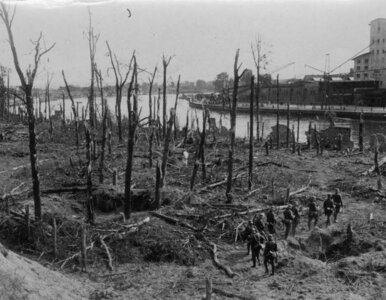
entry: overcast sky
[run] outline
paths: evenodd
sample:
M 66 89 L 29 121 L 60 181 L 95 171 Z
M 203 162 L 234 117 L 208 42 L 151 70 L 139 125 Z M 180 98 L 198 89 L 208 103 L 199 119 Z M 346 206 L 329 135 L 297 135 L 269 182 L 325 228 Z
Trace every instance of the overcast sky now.
M 282 1 L 264 0 L 236 1 L 147 1 L 39 0 L 26 0 L 24 1 L 12 1 L 17 7 L 13 28 L 16 43 L 23 70 L 31 63 L 33 46 L 31 42 L 42 30 L 47 46 L 54 42 L 56 46 L 42 61 L 36 84 L 41 87 L 47 76 L 47 72 L 54 74 L 53 86 L 63 85 L 60 72 L 65 70 L 69 83 L 79 85 L 87 85 L 90 77 L 88 46 L 84 34 L 88 26 L 88 7 L 91 11 L 93 24 L 100 37 L 97 46 L 97 64 L 105 72 L 105 82 L 113 83 L 112 73 L 106 74 L 109 63 L 105 41 L 109 41 L 112 49 L 123 63 L 128 63 L 133 50 L 136 50 L 138 62 L 142 68 L 152 71 L 155 65 L 162 66 L 162 55 L 173 55 L 168 72 L 170 80 L 176 81 L 179 73 L 182 80 L 194 81 L 198 79 L 213 80 L 218 73 L 225 71 L 232 75 L 233 62 L 236 49 L 240 47 L 240 60 L 246 68 L 254 68 L 250 47 L 259 35 L 263 42 L 263 51 L 268 53 L 269 62 L 267 73 L 291 62 L 296 63 L 278 72 L 281 78 L 302 77 L 306 74 L 319 72 L 304 67 L 305 63 L 321 70 L 325 69 L 326 54 L 330 53 L 330 70 L 352 57 L 369 44 L 369 22 L 376 18 L 386 17 L 386 0 L 306 0 L 300 1 L 290 0 Z M 4 26 L 0 22 L 0 64 L 14 68 Z M 337 72 L 347 72 L 354 62 L 350 61 Z M 12 70 L 11 83 L 18 84 L 16 73 Z M 142 73 L 141 80 L 147 81 L 148 75 Z M 127 8 L 132 12 L 130 18 Z

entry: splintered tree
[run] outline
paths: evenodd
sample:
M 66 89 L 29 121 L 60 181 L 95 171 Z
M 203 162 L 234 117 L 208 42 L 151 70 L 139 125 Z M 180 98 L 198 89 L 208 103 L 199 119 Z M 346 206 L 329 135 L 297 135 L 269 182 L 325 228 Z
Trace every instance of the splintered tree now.
M 79 150 L 79 131 L 78 126 L 79 128 L 78 121 L 79 123 L 79 118 L 77 110 L 75 106 L 75 102 L 73 98 L 66 79 L 64 71 L 62 69 L 62 75 L 66 88 L 68 95 L 71 101 L 71 106 L 74 118 L 75 135 L 76 143 L 77 150 Z
M 231 117 L 230 124 L 231 125 L 230 132 L 230 143 L 228 153 L 228 172 L 227 183 L 226 194 L 227 202 L 232 202 L 232 198 L 231 194 L 233 179 L 233 159 L 235 139 L 236 121 L 236 113 L 238 96 L 239 80 L 244 75 L 245 69 L 240 76 L 239 74 L 239 70 L 242 65 L 238 65 L 239 49 L 237 49 L 235 57 L 234 68 L 234 83 L 232 95 L 232 100 L 230 104 L 230 119 Z
M 164 55 L 163 58 L 163 108 L 162 121 L 163 119 L 162 126 L 162 133 L 164 138 L 166 134 L 166 122 L 167 124 L 166 117 L 166 111 L 167 101 L 166 97 L 167 87 L 167 77 L 166 79 L 167 73 L 167 68 L 171 61 L 172 57 L 166 58 Z
M 253 112 L 254 92 L 254 76 L 252 76 L 251 79 L 251 86 L 250 105 L 250 117 L 249 138 L 250 136 L 249 143 L 249 166 L 248 187 L 250 191 L 252 188 L 252 183 L 253 177 L 252 179 L 253 173 L 253 134 Z
M 91 132 L 91 137 L 93 140 L 94 136 L 95 119 L 94 98 L 94 94 L 95 72 L 95 65 L 96 45 L 97 43 L 99 38 L 99 34 L 94 34 L 94 29 L 92 25 L 92 22 L 91 13 L 89 9 L 89 26 L 87 34 L 87 38 L 88 42 L 90 59 L 91 71 L 91 78 L 89 96 L 88 102 L 89 112 L 89 120 Z
M 33 189 L 35 220 L 41 220 L 42 213 L 41 210 L 40 187 L 37 165 L 36 137 L 35 132 L 35 121 L 32 92 L 34 82 L 41 58 L 51 50 L 55 45 L 55 43 L 43 50 L 41 44 L 43 36 L 42 32 L 34 43 L 34 58 L 33 65 L 28 67 L 26 74 L 23 74 L 20 66 L 16 48 L 12 31 L 12 27 L 15 14 L 15 10 L 9 16 L 9 10 L 3 2 L 0 2 L 1 7 L 0 12 L 0 17 L 5 25 L 16 71 L 21 83 L 21 88 L 24 94 L 24 99 L 20 97 L 26 105 L 28 117 L 29 139 L 30 160 Z
M 121 108 L 122 94 L 123 88 L 128 78 L 130 71 L 130 66 L 128 69 L 123 78 L 121 70 L 121 67 L 120 69 L 121 64 L 118 60 L 116 55 L 112 53 L 112 52 L 109 44 L 107 40 L 106 43 L 108 49 L 111 65 L 114 73 L 115 79 L 116 102 L 115 106 L 116 114 L 118 129 L 118 134 L 119 142 L 122 142 L 123 138 L 122 137 L 122 115 Z M 130 65 L 131 67 L 131 63 L 130 61 Z
M 124 210 L 125 218 L 128 219 L 130 218 L 132 208 L 131 205 L 131 180 L 132 174 L 133 158 L 135 139 L 135 133 L 138 123 L 138 110 L 137 95 L 138 91 L 137 74 L 137 64 L 135 55 L 134 53 L 132 59 L 134 63 L 134 66 L 132 75 L 128 90 L 127 98 L 128 116 L 129 121 L 127 149 L 127 158 L 125 180 L 125 195 Z M 133 106 L 131 103 L 131 97 L 133 93 Z

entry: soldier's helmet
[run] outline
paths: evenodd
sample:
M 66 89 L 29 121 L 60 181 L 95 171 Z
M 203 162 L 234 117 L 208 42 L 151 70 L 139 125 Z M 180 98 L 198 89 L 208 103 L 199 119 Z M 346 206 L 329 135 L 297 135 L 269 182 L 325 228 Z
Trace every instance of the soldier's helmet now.
M 336 187 L 335 192 L 337 194 L 340 192 L 338 187 L 337 189 Z
M 273 240 L 273 235 L 271 234 L 268 235 L 268 240 L 271 241 Z
M 259 218 L 264 218 L 264 213 L 261 213 L 259 216 Z

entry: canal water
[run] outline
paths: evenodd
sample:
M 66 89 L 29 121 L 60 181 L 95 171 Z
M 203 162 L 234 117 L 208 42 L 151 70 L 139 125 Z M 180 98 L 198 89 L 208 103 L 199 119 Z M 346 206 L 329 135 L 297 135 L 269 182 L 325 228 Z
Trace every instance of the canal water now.
M 179 99 L 176 114 L 178 123 L 181 129 L 185 125 L 187 116 L 189 116 L 189 127 L 191 124 L 191 120 L 198 118 L 200 127 L 202 123 L 202 110 L 190 108 L 187 100 Z M 310 121 L 313 128 L 315 124 L 318 131 L 329 127 L 329 122 L 321 117 L 315 117 L 300 117 L 300 123 L 299 138 L 300 142 L 306 142 L 306 137 L 305 132 L 308 131 Z M 378 133 L 386 134 L 386 121 L 372 121 L 366 120 L 365 125 L 365 143 L 369 141 L 371 134 Z M 351 128 L 351 138 L 357 146 L 359 131 L 359 121 L 352 119 L 338 119 L 335 120 L 336 126 L 348 127 Z M 272 127 L 276 125 L 276 115 L 265 115 L 260 115 L 260 133 L 265 137 L 272 131 Z M 236 133 L 237 137 L 248 137 L 249 114 L 238 114 L 236 124 Z M 230 128 L 230 118 L 229 113 L 210 112 L 210 117 L 216 119 L 216 124 L 218 127 L 222 124 L 225 128 Z M 140 95 L 138 101 L 140 115 L 140 119 L 145 118 L 149 113 L 149 102 L 148 95 Z M 167 113 L 174 106 L 176 96 L 171 94 L 167 96 Z M 108 105 L 114 116 L 115 109 L 115 97 L 108 97 L 107 100 Z M 82 107 L 86 107 L 87 102 L 87 98 L 78 98 L 74 101 L 79 103 L 79 112 L 81 115 Z M 66 118 L 71 118 L 71 103 L 69 99 L 65 100 Z M 123 116 L 127 116 L 127 105 L 126 98 L 123 96 L 121 109 Z M 52 101 L 52 111 L 61 109 L 62 100 Z M 295 125 L 295 134 L 297 131 L 297 115 L 290 116 L 290 128 Z M 286 116 L 280 114 L 280 124 L 287 125 Z M 101 100 L 97 99 L 97 105 L 99 110 Z M 256 136 L 256 125 L 254 120 L 254 133 Z M 162 103 L 160 103 L 160 113 L 162 113 Z

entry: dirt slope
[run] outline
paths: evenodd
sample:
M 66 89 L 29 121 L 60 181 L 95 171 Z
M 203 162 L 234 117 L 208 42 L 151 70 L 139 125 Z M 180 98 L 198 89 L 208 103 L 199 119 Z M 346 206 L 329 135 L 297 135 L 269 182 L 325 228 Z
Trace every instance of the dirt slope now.
M 84 299 L 88 299 L 90 288 L 87 288 L 84 283 L 77 280 L 71 279 L 57 272 L 47 269 L 38 263 L 7 250 L 0 244 L 1 253 L 0 254 L 0 300 L 12 299 L 41 300 L 66 299 L 71 300 Z

